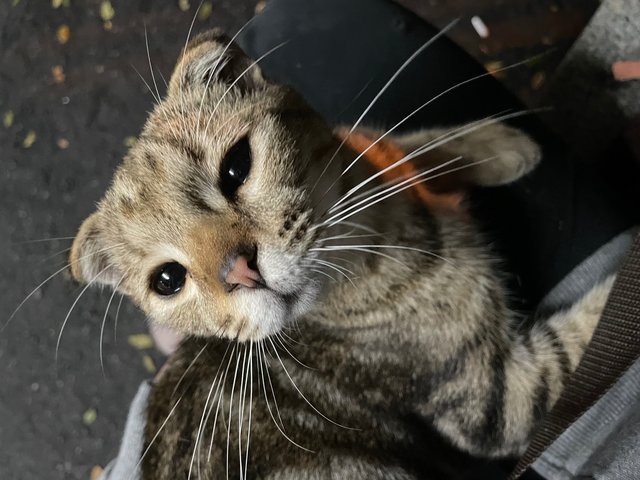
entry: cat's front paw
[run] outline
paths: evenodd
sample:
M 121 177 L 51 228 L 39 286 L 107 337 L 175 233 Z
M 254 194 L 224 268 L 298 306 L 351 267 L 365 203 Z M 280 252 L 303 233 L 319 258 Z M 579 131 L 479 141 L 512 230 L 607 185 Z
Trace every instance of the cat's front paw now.
M 531 172 L 540 162 L 542 155 L 540 147 L 530 137 L 520 130 L 501 124 L 494 124 L 478 130 L 473 136 L 473 144 L 477 150 L 473 153 L 474 160 L 483 162 L 472 167 L 471 179 L 473 183 L 483 186 L 494 186 L 508 184 Z

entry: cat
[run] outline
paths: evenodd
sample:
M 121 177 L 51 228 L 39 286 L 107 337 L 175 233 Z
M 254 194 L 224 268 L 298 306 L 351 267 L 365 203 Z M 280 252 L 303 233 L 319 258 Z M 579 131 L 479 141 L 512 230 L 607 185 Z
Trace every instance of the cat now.
M 476 457 L 497 458 L 522 454 L 540 417 L 555 403 L 566 377 L 574 370 L 596 324 L 614 278 L 595 286 L 576 305 L 525 328 L 508 306 L 498 261 L 471 216 L 461 191 L 472 185 L 503 185 L 529 173 L 541 159 L 540 149 L 525 133 L 491 120 L 449 129 L 432 129 L 394 136 L 368 129 L 333 130 L 290 88 L 264 80 L 257 64 L 217 30 L 198 35 L 185 48 L 173 72 L 166 95 L 150 115 L 138 140 L 128 153 L 97 209 L 81 226 L 70 253 L 71 275 L 79 282 L 107 285 L 128 296 L 153 320 L 186 336 L 153 388 L 148 407 L 142 474 L 145 479 L 216 478 L 314 479 L 319 478 L 405 479 L 428 478 L 431 466 L 429 432 L 434 431 L 454 447 Z M 392 179 L 369 161 L 376 154 L 399 160 L 409 153 L 413 167 Z

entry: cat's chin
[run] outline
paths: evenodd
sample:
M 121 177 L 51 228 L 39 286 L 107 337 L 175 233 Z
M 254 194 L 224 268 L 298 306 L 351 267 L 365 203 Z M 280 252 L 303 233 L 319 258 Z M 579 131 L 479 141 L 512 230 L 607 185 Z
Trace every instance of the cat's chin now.
M 236 309 L 238 316 L 245 319 L 235 329 L 231 329 L 224 334 L 229 338 L 241 342 L 258 341 L 276 334 L 312 309 L 318 294 L 317 286 L 310 281 L 297 291 L 284 294 L 268 288 L 254 289 L 247 289 L 237 292 Z

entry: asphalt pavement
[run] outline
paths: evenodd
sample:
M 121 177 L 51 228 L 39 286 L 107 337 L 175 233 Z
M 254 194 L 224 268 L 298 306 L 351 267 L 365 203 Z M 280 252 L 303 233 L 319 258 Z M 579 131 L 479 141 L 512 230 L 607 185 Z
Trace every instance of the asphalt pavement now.
M 154 100 L 135 69 L 151 84 L 145 44 L 145 24 L 148 34 L 150 54 L 161 93 L 164 86 L 159 74 L 167 78 L 178 53 L 184 42 L 199 1 L 157 0 L 111 1 L 4 0 L 0 5 L 0 250 L 3 254 L 0 281 L 0 329 L 18 304 L 40 283 L 65 264 L 70 239 L 52 241 L 47 239 L 73 236 L 81 222 L 93 209 L 132 138 L 136 136 Z M 0 480 L 87 479 L 94 465 L 102 465 L 116 454 L 128 406 L 141 380 L 149 377 L 162 360 L 154 350 L 145 346 L 144 338 L 130 336 L 147 332 L 144 316 L 125 300 L 120 308 L 116 337 L 113 326 L 119 297 L 114 302 L 106 321 L 103 344 L 104 374 L 100 362 L 99 336 L 110 292 L 91 289 L 84 293 L 69 316 L 56 358 L 56 344 L 64 318 L 82 289 L 62 273 L 52 278 L 27 300 L 7 326 L 0 331 Z M 254 13 L 255 0 L 217 1 L 204 3 L 194 31 L 220 26 L 233 33 Z

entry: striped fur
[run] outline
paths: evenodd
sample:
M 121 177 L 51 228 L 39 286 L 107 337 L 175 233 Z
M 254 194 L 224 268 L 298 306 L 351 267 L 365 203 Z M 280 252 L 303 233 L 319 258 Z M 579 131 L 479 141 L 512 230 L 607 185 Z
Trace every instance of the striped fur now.
M 149 403 L 143 473 L 145 479 L 210 478 L 318 479 L 323 478 L 399 479 L 444 478 L 455 468 L 458 451 L 477 458 L 514 456 L 522 453 L 538 421 L 556 400 L 566 377 L 576 366 L 594 329 L 613 279 L 597 286 L 572 308 L 525 328 L 509 308 L 497 261 L 465 208 L 442 209 L 416 203 L 410 195 L 396 194 L 340 222 L 330 223 L 331 210 L 345 193 L 376 172 L 362 160 L 342 174 L 355 156 L 293 91 L 265 81 L 257 68 L 233 45 L 227 48 L 216 32 L 197 37 L 180 60 L 170 83 L 167 97 L 156 107 L 97 210 L 81 227 L 70 256 L 75 279 L 111 285 L 134 300 L 154 320 L 188 336 L 157 382 Z M 538 147 L 522 132 L 491 122 L 416 158 L 418 164 L 433 167 L 454 158 L 467 168 L 449 174 L 436 187 L 448 191 L 470 185 L 497 186 L 515 180 L 535 167 L 540 156 Z M 248 242 L 257 245 L 258 263 L 269 289 L 229 292 L 222 287 L 219 272 L 231 252 Z M 245 135 L 254 154 L 250 178 L 231 202 L 218 189 L 219 167 L 227 149 Z M 149 273 L 166 261 L 179 261 L 190 272 L 185 287 L 176 297 L 158 299 L 149 288 Z M 408 152 L 451 130 L 429 130 L 393 138 L 394 144 Z M 330 260 L 343 272 L 324 268 Z M 380 184 L 376 178 L 359 193 Z

